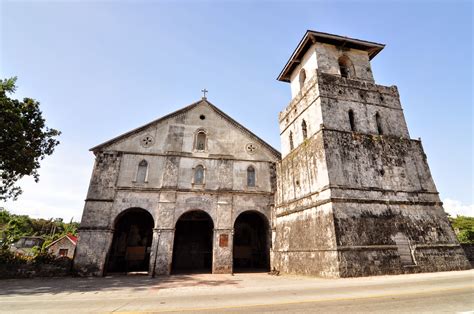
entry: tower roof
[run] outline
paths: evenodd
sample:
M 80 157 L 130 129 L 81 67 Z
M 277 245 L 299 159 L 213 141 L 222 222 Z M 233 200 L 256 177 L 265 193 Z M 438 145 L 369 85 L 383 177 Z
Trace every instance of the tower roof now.
M 295 67 L 300 63 L 303 56 L 314 43 L 318 42 L 330 44 L 337 46 L 362 50 L 367 51 L 371 61 L 386 45 L 378 43 L 342 36 L 309 30 L 308 29 L 278 77 L 277 80 L 285 82 L 290 82 L 290 76 Z

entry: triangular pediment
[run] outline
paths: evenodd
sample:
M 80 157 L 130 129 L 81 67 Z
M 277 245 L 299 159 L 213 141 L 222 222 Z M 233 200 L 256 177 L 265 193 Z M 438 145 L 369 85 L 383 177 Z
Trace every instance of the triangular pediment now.
M 276 160 L 281 158 L 281 154 L 270 145 L 204 98 L 192 104 L 123 134 L 92 148 L 91 151 L 96 152 L 106 150 L 127 151 L 129 152 L 139 150 L 140 153 L 165 153 L 171 151 L 181 150 L 176 148 L 176 142 L 181 141 L 182 152 L 192 151 L 189 142 L 193 132 L 200 128 L 212 130 L 210 136 L 216 136 L 215 141 L 214 150 L 208 152 L 217 155 L 234 155 L 245 151 L 245 147 L 239 146 L 252 145 L 256 147 L 260 150 L 259 155 L 264 152 L 265 157 Z M 154 148 L 140 146 L 136 144 L 144 140 L 147 136 L 156 144 Z M 248 159 L 258 159 L 252 151 Z M 188 141 L 184 140 L 179 136 L 188 138 Z M 172 141 L 174 145 L 168 145 Z M 241 158 L 245 157 L 243 152 Z

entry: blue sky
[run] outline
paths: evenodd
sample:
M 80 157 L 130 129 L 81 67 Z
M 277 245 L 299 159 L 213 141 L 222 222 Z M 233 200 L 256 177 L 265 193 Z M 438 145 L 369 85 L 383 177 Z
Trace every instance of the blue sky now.
M 0 5 L 0 77 L 18 76 L 17 98 L 28 96 L 39 100 L 48 125 L 62 131 L 61 144 L 53 155 L 43 160 L 39 184 L 28 178 L 20 181 L 25 193 L 17 201 L 2 204 L 12 211 L 39 217 L 58 217 L 80 219 L 94 159 L 88 149 L 106 140 L 198 100 L 204 87 L 209 90 L 208 99 L 213 103 L 275 147 L 280 148 L 277 115 L 291 99 L 289 85 L 275 80 L 306 30 L 310 29 L 384 43 L 387 47 L 371 62 L 377 84 L 398 86 L 411 137 L 421 137 L 434 179 L 446 208 L 451 213 L 473 213 L 473 103 L 472 84 L 473 66 L 472 25 L 473 7 L 470 1 L 326 1 L 98 1 L 2 1 Z

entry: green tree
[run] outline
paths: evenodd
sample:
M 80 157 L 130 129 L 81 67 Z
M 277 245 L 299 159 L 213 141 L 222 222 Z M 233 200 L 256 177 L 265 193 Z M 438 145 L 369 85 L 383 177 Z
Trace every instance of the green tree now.
M 450 217 L 449 219 L 453 228 L 456 232 L 457 237 L 459 242 L 462 243 L 474 243 L 474 217 L 462 216 L 457 216 L 456 218 Z
M 60 135 L 59 131 L 49 128 L 45 125 L 45 121 L 39 108 L 40 103 L 30 98 L 25 98 L 21 101 L 8 97 L 16 90 L 16 77 L 8 79 L 0 80 L 0 200 L 15 199 L 22 193 L 21 187 L 15 185 L 18 180 L 25 176 L 32 176 L 37 183 L 39 180 L 39 174 L 40 162 L 44 157 L 53 153 L 54 149 L 60 142 L 54 138 Z
M 77 230 L 80 224 L 72 221 L 66 224 L 61 218 L 52 219 L 35 219 L 25 215 L 17 215 L 9 213 L 6 209 L 0 207 L 0 247 L 7 248 L 23 236 L 41 236 L 45 241 L 42 250 L 49 244 L 54 241 L 67 234 L 77 235 Z

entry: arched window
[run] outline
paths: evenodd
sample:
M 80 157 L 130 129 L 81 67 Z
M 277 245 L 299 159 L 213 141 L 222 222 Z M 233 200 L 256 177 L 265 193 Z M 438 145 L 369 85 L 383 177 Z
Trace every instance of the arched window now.
M 206 146 L 206 133 L 203 131 L 199 131 L 197 134 L 196 140 L 196 144 L 195 149 L 200 151 L 204 151 Z
M 290 150 L 293 150 L 294 149 L 293 136 L 292 132 L 290 130 L 289 138 Z
M 300 73 L 299 74 L 299 78 L 300 90 L 302 89 L 306 80 L 306 73 L 304 69 L 301 69 Z
M 341 76 L 346 78 L 350 78 L 354 76 L 354 71 L 352 63 L 350 59 L 346 56 L 343 56 L 338 59 L 338 60 L 340 71 Z
M 194 184 L 203 184 L 204 182 L 204 167 L 201 165 L 199 165 L 195 167 L 194 178 Z
M 139 163 L 137 172 L 136 181 L 138 183 L 142 183 L 146 182 L 147 177 L 148 165 L 147 161 L 145 160 L 143 160 Z
M 253 166 L 249 166 L 247 169 L 247 186 L 250 187 L 255 187 L 255 170 Z
M 304 141 L 306 138 L 307 140 L 307 125 L 304 119 L 302 122 L 301 128 L 302 126 L 302 133 Z
M 354 113 L 352 109 L 350 109 L 348 113 L 349 119 L 351 130 L 351 131 L 355 131 L 356 128 L 355 123 Z
M 383 131 L 381 119 L 380 114 L 377 112 L 375 116 L 377 128 L 378 134 L 383 135 Z

